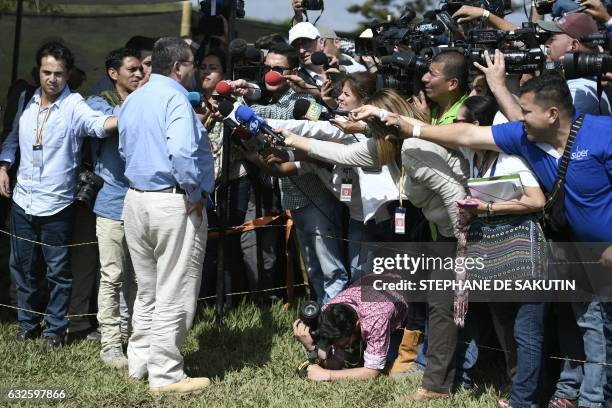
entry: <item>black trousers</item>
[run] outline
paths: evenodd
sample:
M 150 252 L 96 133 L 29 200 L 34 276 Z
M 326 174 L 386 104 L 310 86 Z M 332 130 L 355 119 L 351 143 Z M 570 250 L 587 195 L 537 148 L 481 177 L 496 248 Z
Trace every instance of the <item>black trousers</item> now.
M 445 293 L 430 293 L 428 298 L 429 328 L 427 354 L 427 362 L 422 382 L 422 387 L 430 391 L 442 393 L 450 393 L 453 389 L 455 374 L 455 357 L 457 346 L 458 328 L 454 321 L 454 314 L 453 305 L 454 297 L 452 292 Z M 454 271 L 442 270 L 431 271 L 430 279 L 436 280 L 449 279 L 454 279 Z M 455 238 L 446 238 L 439 236 L 437 241 L 454 242 Z

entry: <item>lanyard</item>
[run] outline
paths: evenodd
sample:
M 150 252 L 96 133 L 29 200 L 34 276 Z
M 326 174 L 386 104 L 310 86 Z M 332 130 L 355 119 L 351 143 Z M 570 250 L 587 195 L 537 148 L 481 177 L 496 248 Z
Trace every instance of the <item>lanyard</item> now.
M 484 157 L 480 167 L 477 167 L 476 162 L 477 164 L 477 156 L 474 152 L 473 163 L 473 178 L 482 178 L 486 172 L 485 167 L 489 155 L 489 151 L 486 151 Z M 497 156 L 492 164 L 491 168 L 490 177 L 494 177 L 495 172 L 497 163 L 499 156 Z
M 403 165 L 402 167 L 400 180 L 399 191 L 399 202 L 400 208 L 403 208 L 403 190 L 405 175 L 405 170 Z
M 44 119 L 42 125 L 38 131 L 35 143 L 35 145 L 39 145 L 41 144 L 44 131 L 52 106 L 48 106 L 50 107 L 48 108 Z M 37 124 L 40 114 L 40 107 L 39 110 L 37 118 Z

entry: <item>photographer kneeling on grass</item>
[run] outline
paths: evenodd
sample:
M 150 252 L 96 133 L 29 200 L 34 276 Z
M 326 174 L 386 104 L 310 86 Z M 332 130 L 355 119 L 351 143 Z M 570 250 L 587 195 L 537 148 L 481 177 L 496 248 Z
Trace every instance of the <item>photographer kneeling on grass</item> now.
M 311 363 L 306 370 L 307 377 L 314 381 L 332 381 L 346 379 L 371 379 L 379 375 L 387 365 L 394 361 L 403 333 L 403 323 L 406 319 L 409 306 L 399 293 L 384 292 L 384 298 L 388 301 L 365 301 L 362 297 L 362 288 L 369 284 L 366 276 L 338 294 L 335 298 L 325 305 L 319 317 L 316 335 L 311 336 L 311 328 L 299 319 L 293 323 L 294 337 L 302 344 Z

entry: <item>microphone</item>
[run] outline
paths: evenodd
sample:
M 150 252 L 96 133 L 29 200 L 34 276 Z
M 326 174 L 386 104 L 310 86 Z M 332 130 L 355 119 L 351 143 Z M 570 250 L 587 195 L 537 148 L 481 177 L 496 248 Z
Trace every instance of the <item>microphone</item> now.
M 255 114 L 252 109 L 244 105 L 240 105 L 236 110 L 235 115 L 239 123 L 243 124 L 252 135 L 256 136 L 262 133 L 273 138 L 277 145 L 284 146 L 284 137 L 273 130 L 265 121 L 265 120 Z
M 423 22 L 416 25 L 413 28 L 415 32 L 432 35 L 436 35 L 443 34 L 446 28 L 444 24 L 439 21 L 435 20 L 427 23 Z
M 215 88 L 215 90 L 219 95 L 226 96 L 230 96 L 232 91 L 232 89 L 228 81 L 223 80 L 223 81 L 218 82 Z
M 248 46 L 245 51 L 244 56 L 245 59 L 249 62 L 260 63 L 262 60 L 262 51 L 254 46 Z
M 285 78 L 279 73 L 275 71 L 270 71 L 266 73 L 264 77 L 265 83 L 271 86 L 278 86 L 282 84 L 285 80 Z
M 242 145 L 250 149 L 253 148 L 257 148 L 258 144 L 263 142 L 252 137 L 251 133 L 239 124 L 235 117 L 236 110 L 239 105 L 234 106 L 234 104 L 227 100 L 223 100 L 219 105 L 218 110 L 224 118 L 222 122 L 232 130 L 235 137 L 231 139 L 238 145 Z M 249 143 L 252 138 L 254 140 Z
M 312 102 L 306 99 L 298 99 L 295 103 L 293 111 L 293 118 L 297 120 L 322 121 L 328 121 L 336 115 L 344 116 L 348 116 L 350 112 L 338 110 L 331 110 L 328 112 L 323 111 L 323 106 L 315 102 Z
M 188 93 L 187 97 L 192 107 L 196 107 L 200 106 L 204 98 L 202 94 L 198 92 L 193 91 Z
M 323 52 L 321 51 L 316 51 L 318 52 L 314 52 L 311 56 L 311 61 L 312 65 L 323 66 L 325 70 L 329 68 L 329 59 L 327 55 Z
M 239 38 L 236 38 L 230 42 L 229 47 L 229 52 L 232 58 L 232 59 L 239 60 L 244 58 L 248 47 L 248 43 L 243 39 Z

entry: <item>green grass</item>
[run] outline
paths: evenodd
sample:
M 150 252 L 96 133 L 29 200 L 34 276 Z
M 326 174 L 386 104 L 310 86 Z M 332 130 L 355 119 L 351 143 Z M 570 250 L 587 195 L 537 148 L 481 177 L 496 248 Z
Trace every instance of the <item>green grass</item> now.
M 295 307 L 285 311 L 280 303 L 267 310 L 262 310 L 251 304 L 244 303 L 227 315 L 222 326 L 215 324 L 213 308 L 205 308 L 194 325 L 183 348 L 187 373 L 192 376 L 209 376 L 214 384 L 203 393 L 196 396 L 174 397 L 154 397 L 149 395 L 147 383 L 127 378 L 127 372 L 105 367 L 99 359 L 99 345 L 85 342 L 75 343 L 51 354 L 44 352 L 40 340 L 19 344 L 13 340 L 18 330 L 15 323 L 0 323 L 0 389 L 13 388 L 42 388 L 65 389 L 71 398 L 54 406 L 79 407 L 268 407 L 396 407 L 401 396 L 416 390 L 419 382 L 407 379 L 399 381 L 384 376 L 368 381 L 348 381 L 337 383 L 313 383 L 295 376 L 295 368 L 303 359 L 303 354 L 293 338 L 290 327 L 297 314 Z M 449 400 L 402 406 L 443 407 L 497 407 L 498 391 L 487 385 L 478 385 L 475 390 L 468 392 L 462 391 Z M 485 355 L 483 360 L 488 372 L 503 373 L 503 364 L 497 367 Z

